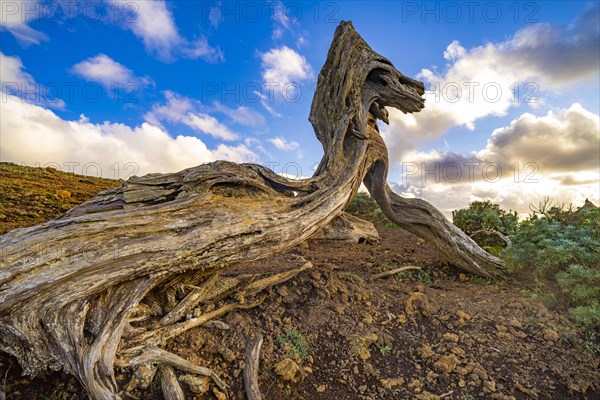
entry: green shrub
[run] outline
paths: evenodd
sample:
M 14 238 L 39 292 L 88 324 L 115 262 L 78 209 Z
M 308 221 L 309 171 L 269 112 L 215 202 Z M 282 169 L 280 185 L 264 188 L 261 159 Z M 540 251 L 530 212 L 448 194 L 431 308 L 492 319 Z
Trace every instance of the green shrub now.
M 587 205 L 577 210 L 572 207 L 550 207 L 547 199 L 533 214 L 519 224 L 515 232 L 511 237 L 512 244 L 502 252 L 502 256 L 510 272 L 521 271 L 532 276 L 538 283 L 539 291 L 538 295 L 544 297 L 551 286 L 555 286 L 566 296 L 560 296 L 569 308 L 569 314 L 574 321 L 581 325 L 600 326 L 600 208 Z
M 509 235 L 515 232 L 518 221 L 516 212 L 513 213 L 502 210 L 498 204 L 494 204 L 489 201 L 476 201 L 469 204 L 468 208 L 459 210 L 452 213 L 454 224 L 466 233 L 470 235 L 479 230 L 495 230 L 505 235 Z
M 379 206 L 375 200 L 368 193 L 358 192 L 352 200 L 346 210 L 349 213 L 358 216 L 365 216 L 375 218 L 385 218 Z
M 384 344 L 382 345 L 377 345 L 378 348 L 382 356 L 386 356 L 387 355 L 391 352 L 392 348 L 390 344 Z
M 309 354 L 309 350 L 307 342 L 306 337 L 293 328 L 292 330 L 288 331 L 285 336 L 278 336 L 276 339 L 276 343 L 280 345 L 284 345 L 289 342 L 291 347 L 290 350 L 290 356 L 297 355 L 304 359 Z

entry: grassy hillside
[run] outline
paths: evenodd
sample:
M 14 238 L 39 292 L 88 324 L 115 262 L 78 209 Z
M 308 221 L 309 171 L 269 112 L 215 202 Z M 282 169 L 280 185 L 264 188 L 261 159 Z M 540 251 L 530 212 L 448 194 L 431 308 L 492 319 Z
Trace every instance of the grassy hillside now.
M 94 197 L 97 192 L 121 185 L 122 181 L 72 174 L 59 171 L 53 168 L 38 168 L 21 166 L 11 163 L 1 162 L 0 167 L 0 234 L 16 228 L 35 225 L 55 218 L 74 206 Z

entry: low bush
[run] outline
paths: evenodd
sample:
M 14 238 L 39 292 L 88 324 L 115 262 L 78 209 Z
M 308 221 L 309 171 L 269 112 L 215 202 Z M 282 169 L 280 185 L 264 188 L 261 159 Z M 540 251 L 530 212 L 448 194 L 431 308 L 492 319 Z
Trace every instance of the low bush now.
M 539 292 L 549 291 L 552 287 L 556 287 L 564 294 L 561 298 L 568 308 L 571 318 L 578 324 L 596 327 L 600 326 L 600 209 L 587 202 L 585 206 L 578 209 L 572 207 L 558 206 L 551 207 L 551 202 L 545 200 L 530 216 L 519 224 L 511 238 L 512 244 L 502 252 L 502 256 L 510 272 L 522 272 L 533 277 L 537 283 Z
M 470 203 L 468 208 L 452 212 L 453 223 L 467 234 L 471 235 L 479 230 L 494 230 L 506 235 L 513 234 L 517 226 L 518 221 L 516 212 L 508 212 L 500 208 L 500 206 L 489 201 L 475 201 Z

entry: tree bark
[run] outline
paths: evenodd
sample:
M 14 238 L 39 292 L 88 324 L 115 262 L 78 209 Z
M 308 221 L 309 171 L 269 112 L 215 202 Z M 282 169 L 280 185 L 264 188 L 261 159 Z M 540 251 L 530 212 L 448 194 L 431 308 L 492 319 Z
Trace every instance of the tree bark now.
M 14 230 L 0 237 L 1 256 L 0 277 L 0 349 L 17 357 L 26 374 L 39 375 L 46 371 L 63 369 L 77 377 L 92 399 L 121 399 L 114 377 L 113 365 L 136 366 L 133 360 L 166 360 L 143 357 L 157 352 L 155 347 L 143 347 L 144 339 L 159 345 L 167 338 L 195 326 L 194 321 L 179 322 L 181 307 L 177 309 L 177 296 L 185 298 L 190 292 L 189 286 L 202 287 L 220 268 L 237 262 L 254 260 L 291 247 L 305 240 L 341 215 L 363 181 L 386 215 L 397 224 L 433 243 L 447 259 L 459 268 L 488 277 L 503 277 L 503 266 L 499 260 L 484 251 L 427 202 L 417 199 L 405 199 L 392 192 L 386 182 L 388 161 L 387 150 L 377 128 L 377 119 L 387 123 L 386 106 L 395 107 L 406 113 L 423 109 L 424 85 L 399 73 L 389 61 L 372 50 L 356 32 L 350 22 L 342 22 L 337 29 L 325 63 L 319 77 L 309 119 L 324 150 L 324 156 L 313 178 L 296 181 L 277 175 L 263 166 L 219 161 L 169 174 L 154 174 L 132 178 L 118 188 L 99 193 L 95 198 L 72 209 L 58 219 L 33 227 Z M 213 312 L 216 317 L 231 309 L 255 306 L 259 301 L 250 304 L 231 304 Z M 166 388 L 171 387 L 173 365 L 161 369 Z M 163 327 L 154 332 L 146 322 L 162 320 Z M 227 281 L 231 292 L 242 283 Z

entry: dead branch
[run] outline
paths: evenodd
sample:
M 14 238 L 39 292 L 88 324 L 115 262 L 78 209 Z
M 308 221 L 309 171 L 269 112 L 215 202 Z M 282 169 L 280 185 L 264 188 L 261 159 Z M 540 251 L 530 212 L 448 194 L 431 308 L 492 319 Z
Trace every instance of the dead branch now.
M 261 333 L 257 333 L 251 341 L 249 341 L 246 347 L 246 357 L 245 366 L 243 372 L 244 384 L 246 395 L 248 400 L 262 400 L 262 395 L 260 391 L 258 380 L 260 350 L 263 342 L 263 336 Z
M 374 280 L 386 277 L 401 272 L 408 270 L 419 270 L 423 269 L 421 267 L 411 266 L 404 266 L 395 269 L 376 274 L 371 277 L 371 280 Z

